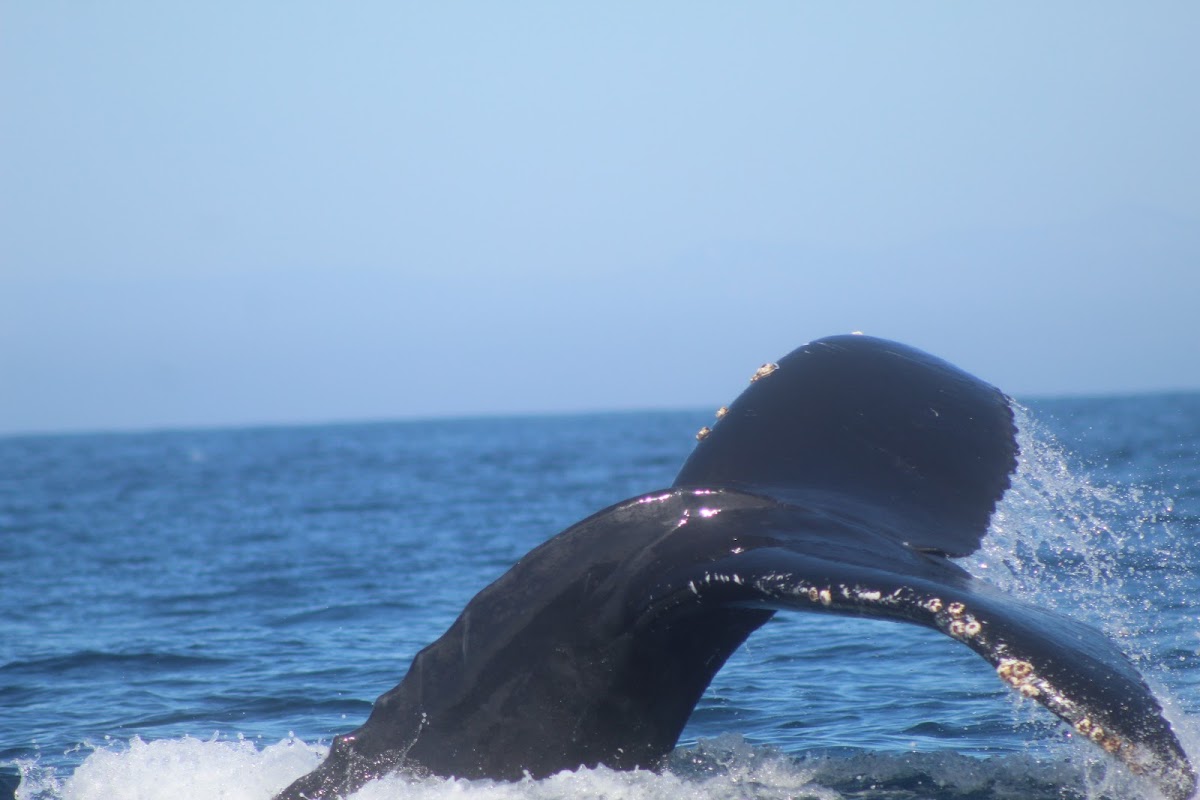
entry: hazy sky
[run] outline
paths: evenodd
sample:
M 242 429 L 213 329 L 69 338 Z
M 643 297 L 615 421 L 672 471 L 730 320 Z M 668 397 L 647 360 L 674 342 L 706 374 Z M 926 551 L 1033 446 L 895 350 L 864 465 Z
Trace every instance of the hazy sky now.
M 775 3 L 33 2 L 0 0 L 0 432 L 286 422 L 527 411 L 716 406 L 738 393 L 757 366 L 814 337 L 857 330 L 901 340 L 946 358 L 1017 395 L 1200 388 L 1200 47 L 1200 5 L 1193 3 Z

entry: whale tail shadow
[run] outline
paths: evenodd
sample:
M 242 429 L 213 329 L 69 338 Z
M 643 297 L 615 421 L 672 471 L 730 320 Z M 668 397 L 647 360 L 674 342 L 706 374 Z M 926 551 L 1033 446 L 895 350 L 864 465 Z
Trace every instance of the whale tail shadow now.
M 674 746 L 691 712 L 718 670 L 747 637 L 779 610 L 801 610 L 889 619 L 939 630 L 984 657 L 1005 684 L 1045 707 L 1175 800 L 1193 797 L 1197 779 L 1158 702 L 1128 659 L 1098 631 L 998 591 L 949 560 L 977 550 L 1018 459 L 1010 400 L 994 388 L 936 358 L 902 345 L 859 335 L 813 341 L 763 369 L 701 439 L 671 487 L 624 501 L 583 520 L 536 548 L 470 602 L 446 634 L 417 654 L 403 682 L 380 697 L 364 726 L 335 740 L 325 763 L 277 795 L 277 800 L 332 798 L 392 770 L 470 778 L 513 779 L 602 764 L 617 769 L 656 766 Z

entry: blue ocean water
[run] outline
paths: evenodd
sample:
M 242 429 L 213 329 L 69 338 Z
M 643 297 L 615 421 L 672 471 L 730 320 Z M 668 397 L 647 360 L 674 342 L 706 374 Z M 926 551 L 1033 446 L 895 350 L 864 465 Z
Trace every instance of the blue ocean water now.
M 361 724 L 376 696 L 399 682 L 415 652 L 443 632 L 471 597 L 534 546 L 583 516 L 621 499 L 669 484 L 711 413 L 674 412 L 0 438 L 0 770 L 25 798 L 265 798 L 317 763 L 332 736 Z M 860 798 L 1153 798 L 1153 794 L 1035 705 L 1017 700 L 979 657 L 939 633 L 887 622 L 780 613 L 729 662 L 699 706 L 666 774 L 588 770 L 514 784 L 390 778 L 367 785 L 355 798 L 533 797 Z M 971 569 L 1008 589 L 1096 625 L 1120 642 L 1162 696 L 1195 762 L 1200 744 L 1200 393 L 1032 402 L 1021 416 L 1022 465 L 983 550 L 966 561 Z

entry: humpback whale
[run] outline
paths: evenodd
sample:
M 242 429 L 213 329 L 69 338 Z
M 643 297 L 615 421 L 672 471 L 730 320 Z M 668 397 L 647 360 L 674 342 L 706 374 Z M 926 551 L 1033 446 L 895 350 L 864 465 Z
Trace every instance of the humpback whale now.
M 981 655 L 1007 686 L 1042 705 L 1174 800 L 1194 797 L 1197 777 L 1159 704 L 1131 662 L 1100 631 L 1012 596 L 969 574 L 952 560 L 978 550 L 996 504 L 1008 487 L 1019 456 L 1010 399 L 1000 390 L 931 355 L 901 344 L 857 334 L 814 340 L 755 373 L 748 388 L 706 428 L 672 484 L 601 510 L 538 546 L 472 599 L 445 634 L 417 654 L 402 682 L 379 697 L 364 725 L 335 739 L 323 764 L 276 795 L 278 800 L 342 797 L 388 772 L 507 780 L 602 764 L 614 769 L 653 768 L 670 752 L 705 689 L 729 656 L 777 611 L 794 610 L 874 617 L 921 625 L 942 632 Z

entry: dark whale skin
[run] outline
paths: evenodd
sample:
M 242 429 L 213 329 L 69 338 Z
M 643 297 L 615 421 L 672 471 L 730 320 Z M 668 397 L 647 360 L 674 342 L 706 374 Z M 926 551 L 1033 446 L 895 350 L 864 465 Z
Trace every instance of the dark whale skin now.
M 940 630 L 980 654 L 1009 686 L 1044 706 L 1176 800 L 1194 797 L 1197 779 L 1159 704 L 1129 660 L 1096 630 L 1010 596 L 971 576 L 949 559 L 977 550 L 1019 455 L 1009 399 L 999 390 L 926 353 L 893 342 L 857 335 L 817 340 L 764 367 L 699 442 L 672 486 L 603 509 L 537 547 L 471 601 L 445 635 L 418 653 L 402 682 L 379 698 L 364 726 L 337 738 L 323 764 L 282 791 L 275 800 L 315 800 L 346 795 L 389 771 L 508 780 L 603 764 L 613 769 L 652 768 L 673 748 L 697 701 L 730 655 L 778 610 L 805 610 L 891 619 Z

